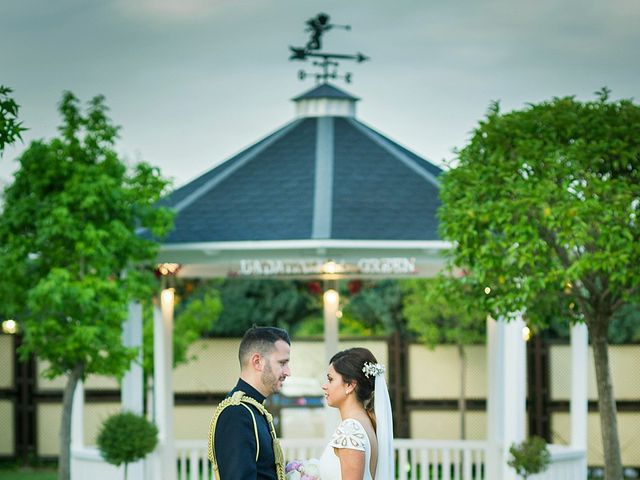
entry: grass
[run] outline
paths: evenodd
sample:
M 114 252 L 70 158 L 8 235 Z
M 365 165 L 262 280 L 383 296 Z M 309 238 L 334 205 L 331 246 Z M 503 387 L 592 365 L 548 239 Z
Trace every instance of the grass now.
M 32 468 L 21 468 L 11 468 L 10 469 L 0 468 L 0 478 L 3 480 L 57 480 L 57 471 L 53 468 L 40 468 L 36 469 Z

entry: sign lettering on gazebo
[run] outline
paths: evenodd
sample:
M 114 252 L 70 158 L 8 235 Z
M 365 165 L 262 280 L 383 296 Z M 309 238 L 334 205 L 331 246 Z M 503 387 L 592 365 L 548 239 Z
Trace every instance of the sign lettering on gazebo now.
M 374 257 L 370 258 L 360 258 L 354 263 L 339 262 L 318 260 L 280 260 L 246 259 L 240 260 L 239 269 L 235 272 L 230 273 L 241 276 L 272 276 L 291 275 L 354 274 L 377 275 L 414 275 L 417 271 L 415 258 L 407 257 Z

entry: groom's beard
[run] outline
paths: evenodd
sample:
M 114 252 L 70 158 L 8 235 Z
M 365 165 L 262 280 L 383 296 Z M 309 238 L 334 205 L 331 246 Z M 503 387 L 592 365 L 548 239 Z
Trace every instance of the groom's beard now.
M 263 372 L 261 376 L 261 380 L 263 384 L 273 393 L 280 391 L 281 386 L 279 383 L 280 381 L 284 381 L 284 377 L 278 378 L 274 375 L 273 371 L 269 363 L 267 363 Z

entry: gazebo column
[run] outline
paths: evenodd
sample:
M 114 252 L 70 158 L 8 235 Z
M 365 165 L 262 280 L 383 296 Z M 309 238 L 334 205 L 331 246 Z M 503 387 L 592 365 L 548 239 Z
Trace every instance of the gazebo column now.
M 129 369 L 123 377 L 122 386 L 122 405 L 123 409 L 140 415 L 143 413 L 143 379 L 142 356 L 142 305 L 136 302 L 129 304 L 128 317 L 123 329 L 123 342 L 125 346 L 139 349 L 137 357 L 132 362 Z
M 72 409 L 71 430 L 71 440 L 72 458 L 73 458 L 73 449 L 79 449 L 84 447 L 84 406 L 85 402 L 84 385 L 83 381 L 79 379 L 74 392 Z
M 328 365 L 331 358 L 338 350 L 338 319 L 337 314 L 339 307 L 339 293 L 334 288 L 329 288 L 324 292 L 323 299 L 324 333 L 325 355 L 325 365 Z M 337 424 L 338 418 L 336 409 L 325 405 L 325 436 L 327 437 L 332 434 Z
M 125 346 L 138 348 L 138 355 L 132 362 L 122 381 L 122 389 L 121 400 L 123 410 L 132 412 L 139 415 L 143 415 L 143 378 L 142 357 L 143 325 L 142 305 L 136 301 L 129 304 L 128 314 L 128 318 L 124 325 L 123 332 L 123 342 Z M 140 461 L 129 465 L 128 469 L 130 477 L 144 479 L 144 461 Z
M 489 317 L 487 321 L 487 355 L 488 381 L 487 416 L 487 432 L 489 447 L 486 464 L 486 478 L 494 480 L 516 480 L 516 474 L 507 464 L 508 450 L 512 443 L 521 442 L 525 437 L 526 409 L 526 343 L 522 336 L 522 330 L 525 325 L 521 317 L 509 322 L 503 320 L 497 321 Z
M 174 289 L 163 289 L 160 298 L 161 308 L 154 306 L 154 414 L 159 433 L 159 441 L 155 456 L 153 478 L 165 480 L 175 480 L 177 471 L 174 433 L 173 424 L 173 409 L 174 403 L 172 379 L 173 361 L 173 325 Z
M 78 480 L 80 477 L 77 467 L 76 452 L 84 448 L 84 407 L 85 401 L 84 382 L 79 380 L 75 389 L 72 404 L 71 433 L 71 441 L 70 478 L 74 480 Z
M 587 379 L 588 355 L 588 331 L 585 323 L 576 324 L 571 327 L 571 394 L 570 407 L 571 429 L 571 445 L 573 448 L 583 450 L 585 455 L 580 478 L 587 478 L 587 460 L 586 456 L 587 448 L 588 393 Z

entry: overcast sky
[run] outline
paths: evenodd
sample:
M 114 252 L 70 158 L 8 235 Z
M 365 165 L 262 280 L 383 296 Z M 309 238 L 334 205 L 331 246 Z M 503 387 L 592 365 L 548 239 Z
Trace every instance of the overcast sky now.
M 362 99 L 357 106 L 359 119 L 436 164 L 453 157 L 452 148 L 462 147 L 492 100 L 500 100 L 505 111 L 556 96 L 572 95 L 589 100 L 603 85 L 613 89 L 613 98 L 640 98 L 640 0 L 127 0 L 0 0 L 0 83 L 12 87 L 26 128 L 25 143 L 8 149 L 0 161 L 0 177 L 8 179 L 16 165 L 14 160 L 32 139 L 52 137 L 59 123 L 57 105 L 64 90 L 71 90 L 84 101 L 99 93 L 106 96 L 113 120 L 122 127 L 118 150 L 130 161 L 143 160 L 160 167 L 178 187 L 290 121 L 295 114 L 291 98 L 312 87 L 313 81 L 299 82 L 296 72 L 305 65 L 288 61 L 288 45 L 303 46 L 307 40 L 303 22 L 320 12 L 327 12 L 334 23 L 352 25 L 352 31 L 332 30 L 324 36 L 326 50 L 348 53 L 362 52 L 372 58 L 367 64 L 343 65 L 342 70 L 353 72 L 354 83 L 337 85 Z

